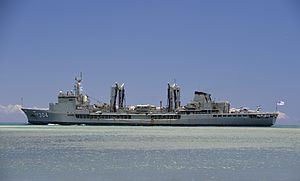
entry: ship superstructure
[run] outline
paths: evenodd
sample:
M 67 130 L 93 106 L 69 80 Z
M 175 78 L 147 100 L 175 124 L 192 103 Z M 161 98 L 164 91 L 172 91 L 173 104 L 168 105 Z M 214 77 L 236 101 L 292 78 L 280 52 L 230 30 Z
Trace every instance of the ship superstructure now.
M 82 74 L 79 78 L 75 78 L 74 90 L 63 93 L 61 90 L 58 95 L 58 103 L 49 103 L 49 109 L 37 109 L 21 108 L 27 117 L 30 124 L 64 124 L 108 125 L 142 125 L 149 126 L 153 125 L 172 126 L 271 126 L 275 123 L 278 113 L 274 112 L 268 113 L 269 112 L 252 111 L 245 109 L 230 109 L 230 103 L 226 101 L 224 102 L 216 102 L 211 99 L 211 95 L 205 92 L 195 91 L 193 101 L 182 107 L 180 98 L 181 90 L 178 84 L 168 84 L 167 89 L 167 104 L 164 108 L 161 101 L 159 107 L 148 104 L 144 105 L 126 106 L 125 95 L 125 85 L 116 83 L 111 88 L 110 103 L 94 104 L 90 104 L 89 96 L 83 93 L 81 86 L 82 80 Z

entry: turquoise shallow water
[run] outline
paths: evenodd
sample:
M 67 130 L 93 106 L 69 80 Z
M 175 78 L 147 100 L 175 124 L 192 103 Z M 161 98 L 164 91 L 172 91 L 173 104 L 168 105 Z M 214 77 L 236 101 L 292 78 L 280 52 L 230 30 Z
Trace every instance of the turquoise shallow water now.
M 241 127 L 147 127 L 87 126 L 62 126 L 0 125 L 0 180 L 135 180 L 300 180 L 300 127 L 253 128 Z

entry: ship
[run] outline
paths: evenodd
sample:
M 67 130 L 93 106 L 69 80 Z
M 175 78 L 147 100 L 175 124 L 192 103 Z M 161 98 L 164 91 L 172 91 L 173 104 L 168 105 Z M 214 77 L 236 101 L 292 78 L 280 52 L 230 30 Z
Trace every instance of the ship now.
M 278 116 L 278 112 L 261 112 L 260 107 L 256 110 L 251 110 L 242 107 L 238 109 L 230 108 L 229 101 L 217 102 L 211 99 L 211 94 L 200 91 L 195 91 L 193 100 L 182 107 L 180 97 L 181 91 L 180 86 L 176 83 L 167 83 L 167 102 L 165 107 L 160 100 L 160 106 L 156 106 L 149 104 L 142 104 L 128 107 L 125 103 L 125 85 L 116 83 L 111 86 L 110 103 L 100 103 L 92 104 L 88 95 L 82 91 L 82 74 L 75 78 L 75 82 L 73 91 L 66 91 L 68 92 L 59 91 L 57 103 L 49 103 L 49 108 L 45 109 L 39 108 L 28 108 L 22 107 L 22 111 L 26 114 L 29 124 L 46 125 L 50 124 L 69 125 L 116 125 L 139 126 L 270 126 L 274 125 Z

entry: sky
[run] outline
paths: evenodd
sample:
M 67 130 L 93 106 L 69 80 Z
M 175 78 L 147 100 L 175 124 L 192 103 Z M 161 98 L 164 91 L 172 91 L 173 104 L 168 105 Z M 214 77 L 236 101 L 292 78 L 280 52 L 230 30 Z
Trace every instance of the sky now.
M 126 93 L 126 101 L 127 105 L 148 104 L 158 105 L 161 99 L 166 106 L 166 93 L 167 83 L 176 81 L 181 87 L 182 103 L 185 104 L 192 100 L 194 91 L 198 90 L 211 93 L 215 101 L 230 101 L 232 107 L 248 107 L 254 110 L 260 104 L 264 111 L 275 111 L 276 102 L 282 100 L 286 105 L 278 107 L 281 114 L 277 124 L 300 124 L 300 113 L 299 108 L 300 94 L 300 2 L 295 0 L 231 0 L 225 1 L 179 0 L 153 0 L 149 1 L 133 0 L 89 0 L 85 1 L 61 0 L 1 0 L 0 8 L 0 122 L 17 121 L 26 122 L 26 116 L 19 111 L 21 103 L 25 107 L 48 107 L 49 102 L 56 102 L 59 90 L 72 90 L 75 76 L 83 72 L 83 89 L 91 97 L 104 102 L 109 102 L 110 86 L 116 82 L 125 83 Z

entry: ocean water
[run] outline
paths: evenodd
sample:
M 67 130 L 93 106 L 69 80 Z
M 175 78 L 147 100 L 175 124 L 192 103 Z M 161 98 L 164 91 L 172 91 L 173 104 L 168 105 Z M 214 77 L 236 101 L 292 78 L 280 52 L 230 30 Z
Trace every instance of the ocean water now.
M 21 181 L 30 180 L 99 180 L 103 181 L 116 180 L 123 180 L 127 181 L 138 180 L 146 181 L 159 180 L 173 181 L 186 180 L 279 180 L 300 180 L 300 127 L 277 127 L 259 128 L 237 127 L 162 127 L 98 126 L 44 126 L 22 125 L 0 125 L 0 181 L 15 180 Z

